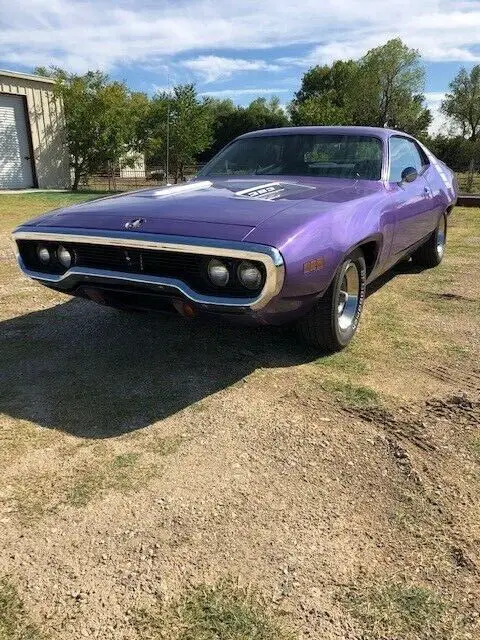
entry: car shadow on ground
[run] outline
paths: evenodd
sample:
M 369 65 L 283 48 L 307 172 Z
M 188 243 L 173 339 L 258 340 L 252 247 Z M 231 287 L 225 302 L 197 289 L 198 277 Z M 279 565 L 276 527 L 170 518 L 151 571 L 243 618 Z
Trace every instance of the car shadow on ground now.
M 184 320 L 178 316 L 164 316 L 153 314 L 129 314 L 78 299 L 73 299 L 54 307 L 11 319 L 0 324 L 0 413 L 86 438 L 107 438 L 147 426 L 237 382 L 259 367 L 289 367 L 317 358 L 318 354 L 296 342 L 291 330 L 271 327 L 251 328 Z
M 389 282 L 399 276 L 405 275 L 420 274 L 425 271 L 425 268 L 415 264 L 411 259 L 405 259 L 395 265 L 367 286 L 367 297 L 373 295 Z
M 290 328 L 261 327 L 255 328 L 185 320 L 179 317 L 150 314 L 129 314 L 78 299 L 72 299 L 64 303 L 0 323 L 0 413 L 84 438 L 107 438 L 145 427 L 167 417 L 240 380 L 258 368 L 289 367 L 319 359 L 321 354 L 299 342 Z M 397 275 L 418 272 L 412 264 L 401 263 L 368 287 L 367 295 L 371 295 Z

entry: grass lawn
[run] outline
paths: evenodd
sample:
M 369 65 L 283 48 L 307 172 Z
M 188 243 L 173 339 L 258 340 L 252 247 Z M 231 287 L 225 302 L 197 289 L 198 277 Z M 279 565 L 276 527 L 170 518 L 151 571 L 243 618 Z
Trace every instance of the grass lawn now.
M 467 186 L 469 181 L 468 178 L 468 173 L 463 173 L 457 172 L 456 174 L 460 190 L 460 192 L 467 192 Z M 478 172 L 474 174 L 471 186 L 470 193 L 476 194 L 480 193 L 480 173 Z
M 41 193 L 9 194 L 0 194 L 0 232 L 9 231 L 22 222 L 50 210 L 75 204 L 101 197 L 102 194 L 81 192 L 77 193 L 39 192 Z
M 288 640 L 295 638 L 389 640 L 471 640 L 480 637 L 480 443 L 478 432 L 480 421 L 480 283 L 479 274 L 480 210 L 456 208 L 451 218 L 445 259 L 438 268 L 419 272 L 410 264 L 401 264 L 370 289 L 357 336 L 346 351 L 325 357 L 298 344 L 288 329 L 231 327 L 142 314 L 127 314 L 63 295 L 26 280 L 15 264 L 10 231 L 21 222 L 47 210 L 93 198 L 96 194 L 0 194 L 0 550 L 0 640 L 68 640 L 82 637 L 190 640 Z

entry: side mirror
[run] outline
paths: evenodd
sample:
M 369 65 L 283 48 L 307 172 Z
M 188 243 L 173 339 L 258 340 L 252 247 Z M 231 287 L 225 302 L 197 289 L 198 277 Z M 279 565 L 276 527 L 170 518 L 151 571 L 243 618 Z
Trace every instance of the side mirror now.
M 418 174 L 417 170 L 413 167 L 407 167 L 402 171 L 401 176 L 401 182 L 410 183 L 414 181 L 418 176 Z

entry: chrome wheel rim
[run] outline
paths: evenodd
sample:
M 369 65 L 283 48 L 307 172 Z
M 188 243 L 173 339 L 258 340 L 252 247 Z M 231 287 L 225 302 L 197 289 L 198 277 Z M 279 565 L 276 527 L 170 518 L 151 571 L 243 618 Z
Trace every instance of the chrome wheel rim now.
M 339 291 L 337 303 L 337 321 L 339 328 L 343 331 L 348 330 L 353 324 L 358 309 L 360 296 L 360 275 L 357 267 L 355 263 L 350 261 L 345 268 Z
M 443 217 L 437 229 L 436 243 L 436 247 L 437 253 L 439 257 L 443 257 L 445 247 L 446 235 L 446 222 L 445 217 Z

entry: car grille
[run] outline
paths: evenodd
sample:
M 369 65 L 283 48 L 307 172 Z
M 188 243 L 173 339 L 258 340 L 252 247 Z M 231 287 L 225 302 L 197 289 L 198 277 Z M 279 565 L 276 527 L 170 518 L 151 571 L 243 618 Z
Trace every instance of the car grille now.
M 201 273 L 203 260 L 200 256 L 189 254 L 183 254 L 175 252 L 167 252 L 151 250 L 142 250 L 134 248 L 82 244 L 80 243 L 72 246 L 76 255 L 75 264 L 79 266 L 96 268 L 135 273 L 144 273 L 149 275 L 174 277 L 184 280 L 194 279 Z
M 230 266 L 231 277 L 227 287 L 219 289 L 209 281 L 206 270 L 207 263 L 213 256 L 158 250 L 133 248 L 121 246 L 65 242 L 61 244 L 75 256 L 74 266 L 93 268 L 119 272 L 173 278 L 180 280 L 199 293 L 206 294 L 248 298 L 259 294 L 243 287 L 236 276 L 236 270 L 239 260 L 217 256 Z M 55 258 L 46 266 L 40 263 L 36 252 L 39 244 L 48 248 L 54 256 L 59 243 L 50 241 L 40 242 L 19 239 L 18 244 L 21 257 L 28 268 L 38 271 L 61 274 L 66 271 Z M 257 262 L 258 265 L 265 274 L 264 263 Z

